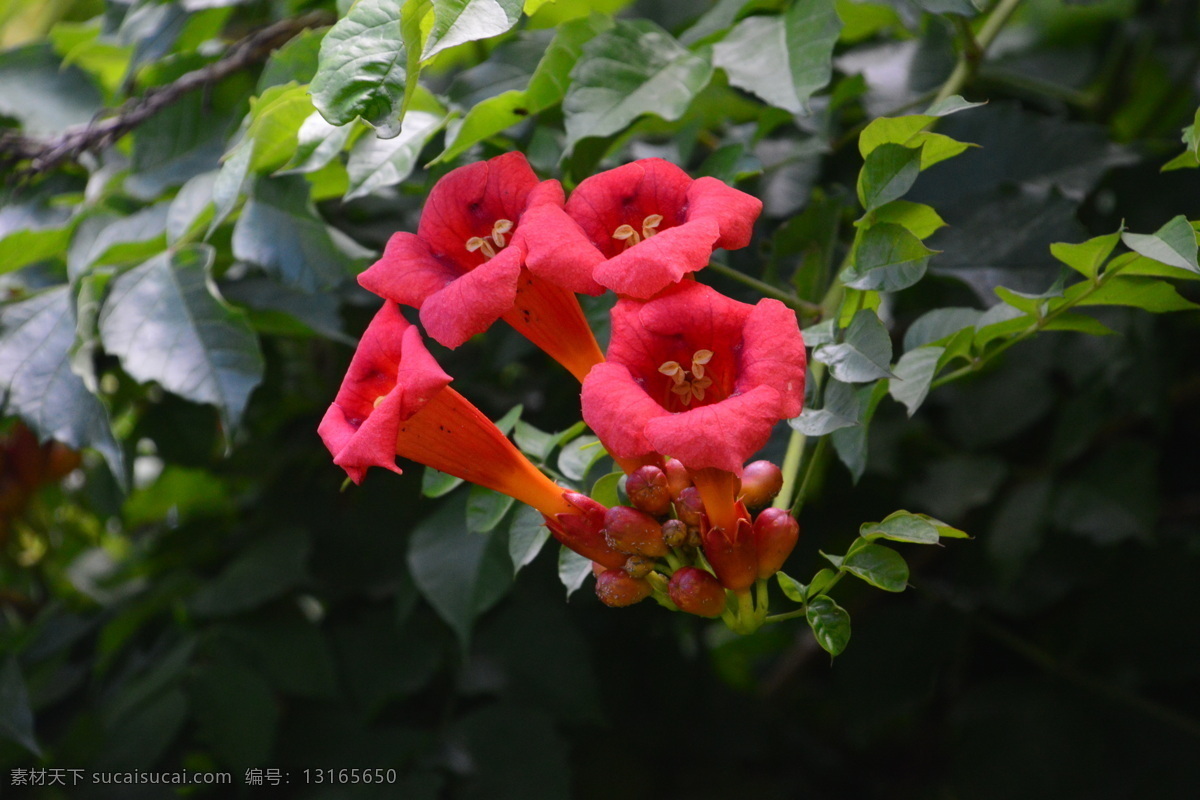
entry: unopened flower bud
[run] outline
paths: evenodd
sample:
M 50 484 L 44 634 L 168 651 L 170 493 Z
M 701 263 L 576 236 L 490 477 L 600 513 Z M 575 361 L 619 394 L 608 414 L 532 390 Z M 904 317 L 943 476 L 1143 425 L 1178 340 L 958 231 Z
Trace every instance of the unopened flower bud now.
M 701 616 L 711 618 L 720 616 L 725 608 L 726 602 L 726 593 L 717 578 L 705 570 L 689 566 L 675 571 L 668 584 L 668 593 L 671 600 L 680 610 Z
M 688 526 L 682 521 L 675 519 L 671 519 L 663 523 L 662 527 L 664 543 L 670 548 L 681 547 L 688 543 L 689 531 Z
M 598 598 L 606 605 L 612 607 L 622 607 L 635 604 L 649 596 L 652 592 L 652 588 L 649 582 L 642 578 L 635 578 L 631 576 L 623 569 L 609 569 L 597 577 L 595 589 Z
M 768 508 L 760 512 L 753 525 L 753 536 L 756 543 L 759 578 L 769 578 L 780 569 L 794 548 L 799 536 L 799 525 L 795 518 L 784 509 Z
M 627 506 L 615 506 L 606 512 L 604 518 L 604 531 L 607 542 L 614 549 L 625 554 L 647 556 L 654 558 L 664 556 L 669 550 L 664 542 L 662 527 L 659 522 L 646 513 Z
M 633 506 L 638 509 L 657 517 L 668 512 L 671 502 L 667 476 L 658 466 L 647 465 L 639 468 L 629 475 L 626 481 L 626 491 Z
M 626 561 L 624 569 L 632 578 L 643 578 L 653 570 L 655 564 L 654 560 L 643 556 L 634 555 L 629 557 Z
M 742 477 L 742 486 L 740 498 L 749 509 L 758 509 L 767 506 L 783 487 L 783 475 L 781 469 L 771 461 L 759 460 L 745 466 Z
M 701 547 L 703 543 L 703 538 L 699 527 L 687 527 L 688 536 L 687 541 L 687 546 L 695 548 Z
M 665 462 L 664 469 L 667 478 L 669 491 L 672 499 L 677 499 L 682 491 L 692 485 L 691 478 L 685 466 L 678 459 L 669 459 Z
M 699 491 L 693 486 L 689 486 L 681 491 L 675 501 L 675 510 L 678 518 L 690 527 L 699 527 L 701 523 L 701 518 L 704 508 Z
M 733 535 L 718 527 L 709 528 L 703 532 L 703 551 L 723 587 L 738 593 L 745 591 L 753 585 L 758 576 L 757 546 L 749 520 L 739 518 L 737 530 Z

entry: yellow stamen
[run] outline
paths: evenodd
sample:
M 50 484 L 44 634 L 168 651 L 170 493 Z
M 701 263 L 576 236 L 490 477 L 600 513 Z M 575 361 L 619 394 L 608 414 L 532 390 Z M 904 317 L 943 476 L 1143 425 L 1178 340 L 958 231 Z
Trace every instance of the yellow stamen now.
M 663 220 L 663 216 L 659 214 L 652 214 L 644 218 L 640 235 L 630 224 L 623 224 L 614 231 L 613 238 L 624 241 L 626 248 L 639 244 L 643 239 L 647 239 L 656 234 L 659 226 Z
M 378 408 L 381 403 L 386 399 L 386 395 L 380 395 L 374 400 L 373 404 L 373 408 Z
M 641 238 L 637 232 L 629 224 L 623 224 L 616 229 L 613 234 L 613 239 L 624 240 L 626 248 L 632 247 L 640 242 Z
M 507 244 L 506 235 L 514 228 L 514 223 L 507 219 L 498 219 L 494 223 L 488 237 L 473 236 L 464 243 L 468 252 L 481 251 L 486 259 L 494 258 L 499 249 L 503 249 Z
M 642 229 L 642 234 L 644 238 L 649 238 L 657 233 L 657 227 L 663 222 L 663 216 L 658 214 L 654 214 L 646 217 L 643 222 Z
M 482 251 L 485 258 L 489 259 L 495 256 L 496 252 L 491 243 L 486 239 L 477 236 L 471 238 L 466 241 L 465 246 L 468 252 Z
M 498 248 L 503 248 L 506 244 L 505 234 L 512 230 L 513 226 L 513 222 L 506 219 L 497 219 L 493 225 L 491 237 Z
M 665 362 L 657 369 L 660 373 L 671 377 L 674 385 L 670 388 L 671 392 L 679 396 L 680 401 L 685 407 L 690 405 L 692 400 L 703 401 L 706 390 L 714 384 L 712 378 L 705 376 L 705 367 L 712 359 L 714 354 L 711 350 L 703 349 L 695 352 L 692 359 L 690 373 L 674 360 Z

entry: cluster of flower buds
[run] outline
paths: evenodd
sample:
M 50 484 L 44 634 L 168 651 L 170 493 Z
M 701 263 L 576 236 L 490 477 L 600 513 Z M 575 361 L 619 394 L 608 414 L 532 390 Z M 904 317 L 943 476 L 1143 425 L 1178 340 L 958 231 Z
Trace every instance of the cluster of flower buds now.
M 688 470 L 677 460 L 669 459 L 663 467 L 644 465 L 627 476 L 625 486 L 630 505 L 612 507 L 604 513 L 601 532 L 608 546 L 627 557 L 621 566 L 595 565 L 597 595 L 607 606 L 633 605 L 658 591 L 660 601 L 667 600 L 680 610 L 706 617 L 716 617 L 737 610 L 737 595 L 747 592 L 756 581 L 770 577 L 779 570 L 797 542 L 800 526 L 786 509 L 766 507 L 782 488 L 783 478 L 780 468 L 768 461 L 757 461 L 745 466 L 736 503 L 737 524 L 732 532 L 713 524 Z
M 400 232 L 391 238 L 381 259 L 359 277 L 361 285 L 387 300 L 364 334 L 345 379 L 318 430 L 337 463 L 357 483 L 371 465 L 399 472 L 397 455 L 511 496 L 541 511 L 557 541 L 598 564 L 597 592 L 608 605 L 627 605 L 654 594 L 664 604 L 706 616 L 724 615 L 727 591 L 741 628 L 746 630 L 748 589 L 777 570 L 795 543 L 799 526 L 785 511 L 764 508 L 783 482 L 778 468 L 766 462 L 745 463 L 766 443 L 778 421 L 799 415 L 804 393 L 806 354 L 794 312 L 775 299 L 741 303 L 695 280 L 716 249 L 747 246 L 762 202 L 713 178 L 694 179 L 662 159 L 643 159 L 582 180 L 568 198 L 557 180 L 539 181 L 522 154 L 510 153 L 451 171 L 431 190 L 416 233 Z M 625 474 L 630 505 L 608 509 L 591 498 L 557 485 L 528 460 L 475 406 L 448 386 L 451 380 L 426 349 L 419 329 L 402 316 L 396 304 L 414 307 L 427 334 L 452 349 L 502 319 L 581 381 L 581 415 Z M 616 292 L 608 351 L 602 352 L 575 295 Z

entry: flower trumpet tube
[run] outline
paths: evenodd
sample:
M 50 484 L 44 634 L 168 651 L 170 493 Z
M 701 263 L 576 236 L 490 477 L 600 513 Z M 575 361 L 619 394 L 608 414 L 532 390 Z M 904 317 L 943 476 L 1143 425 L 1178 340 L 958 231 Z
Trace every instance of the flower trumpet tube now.
M 523 155 L 514 152 L 452 170 L 433 187 L 423 210 L 416 234 L 401 232 L 392 235 L 380 260 L 358 277 L 361 285 L 379 296 L 419 309 L 421 321 L 431 338 L 453 349 L 502 319 L 582 380 L 592 366 L 604 358 L 573 292 L 549 278 L 532 274 L 526 267 L 527 215 L 539 208 L 563 209 L 564 193 L 558 181 L 539 181 Z M 532 225 L 545 224 L 534 218 Z
M 418 329 L 403 318 L 395 304 L 388 302 L 377 312 L 360 343 L 338 393 L 317 430 L 335 460 L 357 484 L 371 465 L 398 472 L 397 455 L 512 497 L 531 506 L 558 525 L 551 525 L 564 543 L 591 559 L 616 567 L 626 558 L 607 547 L 600 532 L 605 509 L 600 505 L 596 526 L 597 511 L 553 482 L 528 460 L 481 411 L 449 386 L 450 379 L 425 348 Z M 596 535 L 587 534 L 595 526 Z

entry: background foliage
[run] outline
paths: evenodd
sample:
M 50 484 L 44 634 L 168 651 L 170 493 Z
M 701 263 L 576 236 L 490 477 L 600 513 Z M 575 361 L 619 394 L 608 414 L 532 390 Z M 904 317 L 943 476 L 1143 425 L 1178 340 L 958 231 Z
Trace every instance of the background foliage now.
M 1195 2 L 1005 0 L 981 10 L 973 0 L 721 0 L 712 4 L 488 0 L 24 2 L 0 1 L 0 150 L 7 176 L 0 211 L 0 380 L 6 417 L 0 477 L 0 767 L 105 770 L 288 770 L 295 797 L 1117 797 L 1191 794 L 1200 708 L 1185 688 L 1200 678 L 1196 453 L 1200 444 L 1195 233 L 1200 12 Z M 798 426 L 809 436 L 802 541 L 787 570 L 803 576 L 897 507 L 932 514 L 977 536 L 946 548 L 910 548 L 912 590 L 896 596 L 843 586 L 854 642 L 832 665 L 801 622 L 769 626 L 750 638 L 649 606 L 609 611 L 585 588 L 565 603 L 554 554 L 531 515 L 414 467 L 345 492 L 314 431 L 376 302 L 353 281 L 394 230 L 413 230 L 427 188 L 451 167 L 514 148 L 567 185 L 631 157 L 662 156 L 755 193 L 766 202 L 754 245 L 708 271 L 714 285 L 745 300 L 778 295 L 797 308 L 830 376 Z M 518 442 L 585 486 L 601 475 L 580 435 L 576 389 L 521 338 L 496 329 L 439 358 L 465 395 L 513 427 Z M 302 769 L 396 768 L 402 788 L 303 786 Z M 16 423 L 83 450 L 82 466 L 61 480 Z M 956 94 L 984 104 L 940 117 L 905 117 Z M 118 796 L 85 785 L 38 796 Z M 766 452 L 782 460 L 791 430 L 783 425 Z

